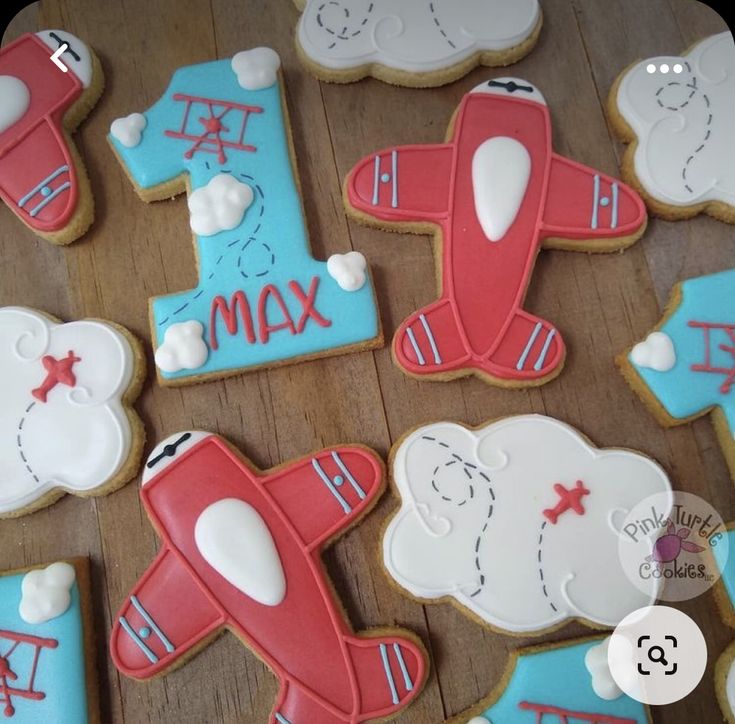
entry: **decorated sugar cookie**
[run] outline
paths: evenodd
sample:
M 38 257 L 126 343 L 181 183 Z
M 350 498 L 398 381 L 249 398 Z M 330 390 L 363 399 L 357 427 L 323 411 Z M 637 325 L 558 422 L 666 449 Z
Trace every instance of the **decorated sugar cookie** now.
M 660 324 L 651 334 L 617 360 L 626 379 L 663 426 L 673 426 L 686 423 L 711 412 L 720 443 L 732 474 L 735 478 L 735 366 L 735 269 L 688 280 L 676 286 Z
M 555 154 L 551 147 L 550 115 L 540 91 L 521 79 L 496 79 L 480 85 L 464 97 L 444 143 L 394 147 L 363 158 L 349 174 L 344 188 L 348 211 L 359 220 L 385 229 L 423 233 L 433 229 L 440 254 L 441 286 L 439 299 L 405 319 L 393 341 L 393 359 L 409 375 L 446 380 L 473 373 L 499 386 L 539 385 L 559 375 L 565 360 L 565 347 L 560 332 L 550 323 L 524 310 L 523 303 L 539 248 L 548 247 L 580 251 L 613 251 L 633 243 L 644 231 L 647 219 L 642 201 L 631 189 L 610 177 Z
M 451 720 L 451 724 L 501 724 L 505 722 L 516 724 L 536 724 L 540 722 L 586 722 L 590 724 L 650 724 L 648 707 L 628 697 L 615 684 L 607 664 L 607 638 L 591 637 L 559 643 L 519 649 L 513 653 L 502 680 L 484 700 Z
M 613 86 L 608 104 L 613 126 L 624 141 L 630 144 L 624 158 L 623 175 L 641 191 L 649 207 L 654 213 L 670 220 L 685 219 L 703 212 L 730 223 L 735 223 L 735 45 L 731 32 L 724 32 L 701 41 L 680 57 L 663 56 L 640 61 L 624 71 Z
M 99 721 L 92 635 L 88 563 L 84 558 L 68 562 L 62 561 L 43 567 L 0 573 L 0 710 L 8 724 L 40 722 L 72 722 L 80 724 Z
M 0 309 L 0 451 L 0 517 L 14 517 L 49 505 L 66 492 L 81 496 L 100 495 L 116 489 L 135 475 L 144 440 L 143 426 L 131 406 L 138 394 L 145 375 L 145 363 L 140 345 L 126 330 L 114 324 L 97 320 L 82 320 L 65 324 L 29 308 L 5 307 Z
M 731 553 L 735 548 L 729 548 L 735 545 L 735 522 L 728 524 L 727 530 L 723 535 L 727 536 L 728 545 L 715 545 L 711 548 L 717 567 L 721 574 L 720 578 L 714 586 L 715 595 L 720 613 L 724 621 L 731 626 L 735 628 L 735 553 Z
M 718 658 L 715 668 L 715 687 L 717 698 L 725 720 L 730 724 L 735 724 L 735 642 L 732 642 Z
M 82 235 L 92 223 L 94 215 L 93 200 L 85 167 L 69 136 L 93 108 L 101 94 L 104 84 L 100 63 L 90 48 L 70 33 L 60 30 L 47 30 L 34 34 L 26 34 L 0 50 L 0 191 L 0 195 L 6 206 L 40 237 L 57 244 L 68 244 Z M 51 55 L 65 45 L 58 59 L 66 71 L 50 60 Z
M 312 259 L 295 174 L 289 127 L 279 77 L 280 57 L 270 48 L 256 48 L 227 59 L 179 69 L 162 97 L 145 113 L 134 113 L 113 122 L 109 139 L 143 201 L 168 198 L 188 189 L 189 224 L 196 240 L 199 280 L 197 288 L 152 299 L 150 315 L 159 381 L 165 384 L 192 382 L 252 369 L 371 347 L 383 343 L 373 290 L 364 257 L 356 251 L 335 255 L 329 264 Z
M 479 65 L 500 66 L 511 64 L 526 55 L 536 45 L 542 24 L 541 11 L 538 0 L 409 0 L 397 3 L 386 0 L 296 0 L 296 5 L 303 11 L 296 34 L 298 51 L 307 68 L 323 81 L 350 82 L 371 75 L 389 83 L 418 87 L 438 86 L 455 80 Z
M 174 435 L 154 449 L 145 467 L 141 498 L 163 544 L 159 554 L 132 591 L 115 620 L 111 640 L 112 658 L 121 673 L 143 680 L 164 672 L 201 648 L 201 643 L 227 627 L 275 673 L 281 687 L 269 721 L 273 724 L 312 722 L 323 724 L 349 724 L 395 716 L 419 694 L 427 676 L 427 664 L 422 646 L 414 636 L 400 629 L 379 629 L 359 636 L 352 632 L 321 563 L 321 550 L 369 511 L 384 489 L 382 462 L 370 450 L 355 446 L 329 449 L 263 473 L 216 436 L 199 431 Z
M 595 448 L 571 426 L 539 414 L 505 418 L 473 430 L 454 423 L 440 422 L 419 428 L 405 436 L 392 451 L 391 473 L 401 505 L 383 533 L 383 559 L 387 574 L 414 597 L 426 602 L 450 600 L 482 623 L 509 633 L 540 633 L 574 618 L 595 626 L 615 626 L 629 613 L 656 600 L 661 581 L 651 577 L 643 590 L 630 581 L 618 557 L 620 529 L 628 511 L 651 494 L 672 494 L 666 474 L 654 461 L 630 450 Z

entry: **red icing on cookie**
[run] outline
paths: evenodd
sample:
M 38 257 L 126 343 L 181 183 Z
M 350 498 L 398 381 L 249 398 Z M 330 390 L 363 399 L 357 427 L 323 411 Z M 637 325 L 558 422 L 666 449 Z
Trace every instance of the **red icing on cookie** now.
M 136 586 L 118 616 L 111 635 L 111 653 L 116 666 L 125 674 L 142 680 L 163 672 L 204 639 L 227 626 L 267 664 L 279 679 L 280 691 L 270 722 L 354 723 L 394 715 L 418 694 L 428 672 L 419 646 L 399 636 L 360 637 L 353 633 L 325 576 L 320 556 L 325 545 L 366 511 L 383 489 L 382 467 L 375 456 L 363 448 L 347 447 L 326 450 L 268 473 L 257 471 L 232 452 L 221 438 L 209 435 L 197 440 L 192 433 L 167 446 L 147 464 L 155 476 L 145 483 L 140 495 L 164 546 Z M 244 553 L 244 565 L 227 567 L 240 548 Z M 230 531 L 228 521 L 236 518 L 244 522 Z M 218 548 L 217 540 L 224 535 L 227 543 Z
M 522 306 L 538 251 L 546 239 L 561 238 L 571 247 L 578 241 L 582 250 L 594 250 L 594 241 L 620 238 L 622 247 L 643 230 L 647 219 L 643 202 L 633 190 L 614 179 L 552 152 L 550 115 L 539 91 L 522 81 L 491 82 L 466 95 L 460 105 L 448 143 L 397 147 L 364 158 L 349 174 L 346 186 L 348 204 L 360 213 L 390 223 L 427 223 L 438 225 L 442 237 L 441 298 L 407 318 L 394 337 L 393 355 L 403 370 L 415 375 L 480 374 L 495 380 L 532 384 L 555 375 L 563 363 L 566 347 L 553 325 L 526 312 Z
M 82 360 L 70 350 L 65 358 L 56 359 L 51 355 L 45 355 L 42 359 L 42 364 L 47 373 L 43 382 L 39 387 L 32 390 L 32 396 L 38 400 L 45 403 L 49 392 L 56 387 L 57 383 L 72 387 L 76 386 L 76 377 L 73 371 L 73 365 Z
M 575 487 L 567 489 L 560 483 L 556 483 L 553 487 L 554 491 L 559 495 L 559 501 L 555 507 L 551 509 L 544 509 L 543 514 L 551 524 L 555 525 L 562 514 L 570 510 L 574 512 L 578 515 L 584 515 L 585 511 L 582 502 L 582 497 L 590 494 L 590 491 L 586 488 L 581 480 L 578 480 Z
M 636 724 L 636 720 L 610 715 L 575 711 L 552 705 L 547 705 L 523 701 L 518 704 L 520 710 L 536 713 L 536 722 L 541 722 L 546 714 L 550 717 L 556 717 L 557 721 L 566 722 L 572 719 L 576 721 L 592 724 Z
M 0 76 L 10 76 L 20 88 L 25 87 L 29 95 L 27 109 L 18 108 L 19 117 L 6 128 L 0 128 L 0 198 L 32 229 L 42 232 L 58 231 L 67 225 L 76 210 L 78 198 L 78 181 L 74 161 L 65 139 L 63 129 L 64 114 L 81 95 L 83 88 L 82 83 L 71 68 L 65 74 L 49 60 L 50 48 L 35 35 L 27 34 L 0 50 Z M 19 102 L 20 96 L 14 96 L 14 102 Z M 4 98 L 2 103 L 8 103 L 10 99 Z

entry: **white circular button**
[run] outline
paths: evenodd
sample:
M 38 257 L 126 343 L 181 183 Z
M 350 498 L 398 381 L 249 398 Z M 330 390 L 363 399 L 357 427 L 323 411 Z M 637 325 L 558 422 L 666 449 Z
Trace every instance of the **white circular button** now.
M 665 606 L 651 606 L 639 609 L 626 617 L 613 632 L 608 649 L 608 663 L 611 675 L 622 691 L 635 700 L 650 705 L 666 705 L 680 700 L 687 696 L 701 681 L 707 662 L 707 646 L 701 630 L 691 618 L 679 610 Z

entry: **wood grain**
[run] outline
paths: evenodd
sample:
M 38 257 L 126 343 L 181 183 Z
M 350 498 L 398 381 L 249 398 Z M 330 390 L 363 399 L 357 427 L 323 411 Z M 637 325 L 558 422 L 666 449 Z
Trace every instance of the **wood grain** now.
M 98 216 L 84 239 L 62 249 L 36 239 L 5 209 L 0 209 L 0 250 L 5 270 L 0 280 L 0 304 L 28 304 L 65 319 L 92 316 L 114 319 L 148 342 L 147 298 L 195 286 L 196 269 L 184 198 L 148 205 L 139 201 L 104 140 L 112 119 L 145 108 L 161 95 L 174 68 L 266 44 L 281 53 L 312 248 L 317 259 L 352 247 L 364 252 L 372 265 L 387 339 L 406 315 L 435 297 L 437 283 L 429 238 L 384 233 L 347 222 L 341 205 L 341 181 L 354 162 L 372 150 L 399 143 L 439 141 L 462 94 L 484 79 L 509 73 L 527 78 L 543 90 L 552 110 L 556 150 L 615 175 L 623 148 L 613 137 L 602 106 L 616 74 L 634 60 L 660 52 L 675 53 L 725 26 L 706 5 L 686 0 L 544 0 L 545 29 L 535 51 L 509 71 L 478 69 L 450 86 L 433 90 L 399 89 L 369 79 L 349 86 L 321 85 L 298 65 L 292 34 L 298 14 L 290 0 L 117 0 L 50 0 L 22 11 L 7 31 L 3 43 L 38 27 L 64 27 L 89 42 L 102 58 L 107 92 L 75 137 L 92 180 Z M 563 375 L 539 390 L 511 391 L 493 388 L 472 377 L 446 384 L 410 380 L 391 363 L 389 348 L 247 375 L 188 388 L 161 389 L 151 375 L 138 404 L 151 445 L 176 430 L 198 428 L 219 432 L 241 447 L 255 463 L 265 468 L 331 443 L 360 441 L 386 455 L 392 441 L 414 426 L 436 419 L 456 419 L 472 424 L 505 415 L 533 411 L 556 416 L 578 427 L 600 445 L 634 447 L 658 459 L 671 474 L 676 486 L 708 498 L 727 520 L 735 517 L 735 495 L 709 420 L 666 431 L 659 428 L 616 371 L 612 358 L 654 325 L 675 281 L 735 265 L 734 228 L 701 216 L 689 222 L 652 221 L 644 239 L 623 254 L 598 256 L 549 250 L 540 256 L 526 306 L 560 326 L 570 352 Z M 397 592 L 382 572 L 378 556 L 381 525 L 396 503 L 387 495 L 372 514 L 326 554 L 326 565 L 356 629 L 393 623 L 416 630 L 431 652 L 432 675 L 423 695 L 397 722 L 437 722 L 466 708 L 486 694 L 503 672 L 508 652 L 534 639 L 511 638 L 485 631 L 451 606 L 420 606 Z M 7 568 L 78 555 L 91 556 L 98 640 L 107 641 L 113 614 L 159 545 L 140 504 L 137 481 L 106 498 L 83 500 L 68 496 L 46 511 L 0 524 L 0 567 Z M 225 635 L 179 671 L 144 685 L 123 678 L 113 669 L 104 645 L 96 653 L 104 722 L 265 722 L 277 690 L 273 676 L 230 635 Z M 701 686 L 683 702 L 654 711 L 655 723 L 720 720 L 713 690 L 713 661 L 734 636 L 719 618 L 711 593 L 682 606 L 704 628 L 712 660 Z M 557 642 L 588 631 L 572 624 L 546 638 Z

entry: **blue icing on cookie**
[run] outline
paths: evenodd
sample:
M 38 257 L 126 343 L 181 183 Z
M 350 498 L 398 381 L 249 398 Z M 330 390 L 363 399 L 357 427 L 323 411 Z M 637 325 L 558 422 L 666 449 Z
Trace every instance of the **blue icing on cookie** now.
M 559 717 L 551 714 L 556 710 L 589 715 L 605 715 L 607 724 L 614 724 L 618 718 L 621 724 L 625 723 L 648 724 L 648 719 L 645 706 L 624 694 L 613 700 L 605 700 L 596 695 L 592 687 L 590 674 L 585 665 L 585 656 L 588 650 L 603 641 L 605 637 L 547 649 L 520 653 L 507 686 L 497 701 L 481 714 L 479 721 L 483 718 L 494 724 L 535 724 L 539 712 L 545 713 L 544 721 L 560 721 Z M 598 721 L 593 718 L 569 717 L 570 722 Z M 530 708 L 521 708 L 521 702 L 534 705 Z
M 21 693 L 11 693 L 10 704 L 16 711 L 8 721 L 14 724 L 24 724 L 40 722 L 72 722 L 82 724 L 88 721 L 88 715 L 83 626 L 78 585 L 74 582 L 71 592 L 71 605 L 61 616 L 39 624 L 28 624 L 20 618 L 21 585 L 24 573 L 0 577 L 0 652 L 6 659 L 17 680 L 7 682 L 15 688 L 27 693 L 37 644 L 40 648 L 32 691 L 44 693 L 44 699 L 29 698 Z M 23 641 L 9 654 L 15 642 L 10 636 L 33 637 Z M 0 701 L 0 709 L 7 716 L 8 701 Z M 50 640 L 58 642 L 55 647 L 38 642 Z
M 195 320 L 203 325 L 208 354 L 205 363 L 190 370 L 175 363 L 159 373 L 167 380 L 271 364 L 309 355 L 324 355 L 344 347 L 374 340 L 379 334 L 379 321 L 371 281 L 356 291 L 344 291 L 328 273 L 326 264 L 311 257 L 299 193 L 293 171 L 279 82 L 260 90 L 244 90 L 228 59 L 177 69 L 165 94 L 144 114 L 146 122 L 139 139 L 123 144 L 113 133 L 109 138 L 134 181 L 143 188 L 151 188 L 187 173 L 191 193 L 204 188 L 215 177 L 225 174 L 250 187 L 252 198 L 243 215 L 234 214 L 235 227 L 196 236 L 199 282 L 195 289 L 151 299 L 151 315 L 155 347 L 163 345 L 166 329 L 173 324 Z
M 632 352 L 628 359 L 652 393 L 660 402 L 672 418 L 685 419 L 715 406 L 721 408 L 731 432 L 735 432 L 735 390 L 729 389 L 735 380 L 735 269 L 689 280 L 681 284 L 682 301 L 660 329 L 673 343 L 676 359 L 675 364 L 667 371 L 660 371 L 634 362 Z
M 728 545 L 716 545 L 711 548 L 717 566 L 721 573 L 721 580 L 732 607 L 735 609 L 735 529 L 729 529 L 726 534 L 728 538 Z

